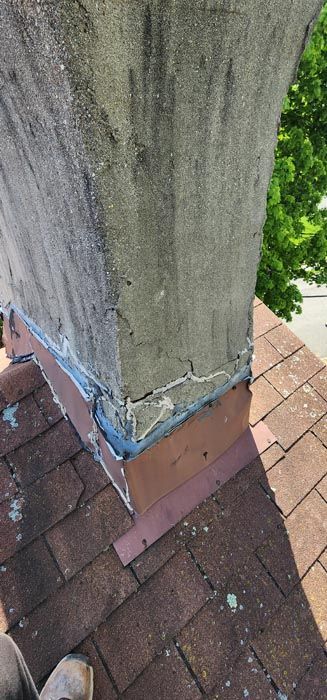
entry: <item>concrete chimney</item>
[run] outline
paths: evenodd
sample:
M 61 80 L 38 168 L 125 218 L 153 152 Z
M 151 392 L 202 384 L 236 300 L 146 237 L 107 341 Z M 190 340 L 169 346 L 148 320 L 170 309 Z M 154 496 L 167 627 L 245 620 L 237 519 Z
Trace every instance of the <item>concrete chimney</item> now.
M 268 188 L 282 101 L 292 80 L 308 34 L 323 2 L 319 0 L 193 0 L 16 0 L 2 0 L 0 11 L 1 33 L 0 126 L 0 293 L 5 317 L 7 351 L 18 360 L 34 354 L 86 445 L 102 460 L 127 505 L 140 513 L 211 463 L 240 437 L 248 425 L 252 345 L 252 308 Z

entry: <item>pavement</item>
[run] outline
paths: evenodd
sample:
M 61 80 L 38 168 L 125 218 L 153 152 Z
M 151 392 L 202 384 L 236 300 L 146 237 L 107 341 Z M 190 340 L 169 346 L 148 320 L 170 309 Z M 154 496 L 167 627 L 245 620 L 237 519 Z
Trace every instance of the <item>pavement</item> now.
M 291 322 L 286 325 L 317 355 L 327 363 L 327 286 L 310 285 L 298 279 L 296 282 L 303 296 L 302 315 L 294 314 Z

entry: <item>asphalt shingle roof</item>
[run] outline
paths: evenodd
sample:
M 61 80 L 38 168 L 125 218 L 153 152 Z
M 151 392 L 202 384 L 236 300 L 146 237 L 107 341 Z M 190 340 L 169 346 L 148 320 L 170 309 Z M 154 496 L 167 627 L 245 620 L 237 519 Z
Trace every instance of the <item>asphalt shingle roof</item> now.
M 327 378 L 325 366 L 257 299 L 255 306 L 255 360 L 251 425 L 263 419 L 277 437 L 277 442 L 124 569 L 111 544 L 132 526 L 130 517 L 102 469 L 82 447 L 72 425 L 63 418 L 39 369 L 33 362 L 9 366 L 1 357 L 0 398 L 0 630 L 9 632 L 21 648 L 36 680 L 41 683 L 62 656 L 76 648 L 90 656 L 95 669 L 95 699 L 159 700 L 300 698 L 326 698 L 327 580 Z

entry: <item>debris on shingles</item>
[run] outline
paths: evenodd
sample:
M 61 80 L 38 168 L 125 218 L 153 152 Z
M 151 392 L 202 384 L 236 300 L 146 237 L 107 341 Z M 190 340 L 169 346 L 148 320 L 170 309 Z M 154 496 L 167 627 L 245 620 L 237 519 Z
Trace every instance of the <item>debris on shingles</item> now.
M 18 424 L 16 416 L 16 412 L 19 406 L 19 405 L 18 401 L 17 403 L 11 406 L 9 406 L 2 411 L 2 417 L 3 421 L 8 422 L 11 428 L 13 429 L 18 428 Z
M 10 503 L 10 509 L 8 515 L 9 518 L 14 522 L 16 522 L 22 519 L 22 507 L 24 502 L 24 498 L 19 498 L 12 500 Z
M 130 517 L 101 468 L 81 447 L 73 427 L 63 419 L 37 366 L 31 362 L 7 367 L 0 377 L 0 588 L 1 592 L 0 630 L 9 631 L 24 653 L 36 680 L 41 681 L 63 655 L 75 650 L 89 654 L 95 670 L 95 700 L 142 700 L 153 697 L 172 700 L 256 698 L 260 699 L 309 698 L 313 688 L 317 697 L 326 697 L 322 685 L 326 676 L 327 536 L 325 531 L 327 500 L 327 422 L 326 371 L 317 359 L 260 301 L 256 300 L 255 374 L 261 377 L 253 383 L 252 425 L 263 419 L 277 437 L 277 442 L 205 501 L 124 569 L 113 548 L 113 539 L 130 528 Z
M 237 599 L 235 595 L 235 594 L 228 593 L 227 598 L 227 602 L 230 608 L 234 611 L 237 609 Z

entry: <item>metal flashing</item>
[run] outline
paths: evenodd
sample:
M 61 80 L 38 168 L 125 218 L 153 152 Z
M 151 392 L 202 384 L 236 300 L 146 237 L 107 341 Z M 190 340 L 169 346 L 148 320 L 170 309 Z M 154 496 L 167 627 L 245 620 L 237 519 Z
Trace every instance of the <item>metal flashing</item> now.
M 61 350 L 54 346 L 36 325 L 14 306 L 4 309 L 4 338 L 8 355 L 17 363 L 32 358 L 38 362 L 48 381 L 58 402 L 62 405 L 85 445 L 103 465 L 128 509 L 142 514 L 159 500 L 204 469 L 231 446 L 248 427 L 251 395 L 247 381 L 250 377 L 250 370 L 247 364 L 234 375 L 228 383 L 212 392 L 177 415 L 166 420 L 138 442 L 128 439 L 116 431 L 103 413 L 101 402 L 105 388 L 86 372 L 67 349 L 67 342 Z
M 125 567 L 140 554 L 190 513 L 197 506 L 204 500 L 216 492 L 218 488 L 266 450 L 276 441 L 275 437 L 263 422 L 259 422 L 254 428 L 248 428 L 234 443 L 229 449 L 211 464 L 157 502 L 142 515 L 134 517 L 134 526 L 123 535 L 114 544 L 114 548 Z

